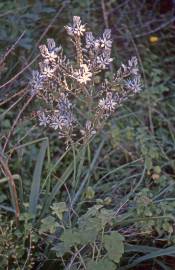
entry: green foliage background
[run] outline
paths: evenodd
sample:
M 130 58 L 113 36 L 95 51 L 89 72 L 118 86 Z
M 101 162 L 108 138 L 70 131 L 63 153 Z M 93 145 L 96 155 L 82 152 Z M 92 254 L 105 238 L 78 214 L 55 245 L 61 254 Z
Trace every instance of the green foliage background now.
M 36 103 L 30 104 L 23 114 L 11 137 L 3 157 L 8 163 L 11 172 L 15 180 L 20 207 L 20 220 L 17 227 L 14 216 L 15 209 L 12 202 L 7 179 L 1 170 L 0 180 L 0 269 L 86 269 L 90 270 L 115 269 L 174 269 L 175 244 L 174 227 L 175 216 L 174 209 L 175 181 L 175 140 L 174 125 L 175 121 L 174 66 L 175 62 L 174 49 L 174 33 L 173 8 L 161 13 L 161 1 L 155 1 L 155 5 L 150 6 L 146 1 L 119 1 L 115 0 L 103 1 L 81 0 L 67 1 L 40 1 L 0 1 L 0 53 L 2 61 L 0 68 L 0 149 L 2 149 L 7 135 L 15 119 L 28 97 L 20 95 L 5 103 L 10 96 L 24 90 L 31 77 L 31 70 L 37 66 L 38 45 L 45 41 L 47 37 L 53 37 L 57 43 L 62 45 L 67 55 L 73 57 L 73 49 L 69 47 L 65 35 L 64 25 L 68 24 L 74 15 L 79 15 L 93 32 L 99 34 L 107 27 L 112 28 L 114 68 L 135 54 L 138 58 L 143 80 L 143 90 L 139 96 L 126 102 L 108 123 L 104 131 L 100 134 L 86 147 L 79 147 L 66 151 L 63 142 L 58 140 L 56 132 L 51 134 L 37 126 L 32 113 L 35 109 Z M 14 47 L 6 57 L 4 57 L 14 43 Z M 157 42 L 151 42 L 151 37 L 156 37 Z M 75 210 L 70 212 L 71 207 Z

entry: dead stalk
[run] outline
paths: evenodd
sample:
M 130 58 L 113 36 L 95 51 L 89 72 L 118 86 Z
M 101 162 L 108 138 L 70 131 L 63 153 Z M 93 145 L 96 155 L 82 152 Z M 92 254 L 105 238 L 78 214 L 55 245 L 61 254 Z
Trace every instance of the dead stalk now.
M 12 197 L 13 202 L 14 200 L 15 210 L 15 215 L 16 221 L 16 225 L 18 225 L 19 221 L 20 211 L 19 207 L 18 198 L 17 194 L 16 187 L 13 175 L 11 173 L 7 163 L 6 163 L 1 155 L 0 156 L 0 163 L 2 167 L 4 175 L 8 178 L 9 186 L 11 191 Z

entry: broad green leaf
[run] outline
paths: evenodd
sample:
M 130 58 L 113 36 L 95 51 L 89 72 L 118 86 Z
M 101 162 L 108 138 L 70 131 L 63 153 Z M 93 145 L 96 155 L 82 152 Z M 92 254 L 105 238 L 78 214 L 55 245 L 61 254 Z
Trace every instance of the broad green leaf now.
M 85 245 L 89 243 L 93 243 L 96 239 L 98 234 L 98 230 L 96 225 L 89 223 L 88 222 L 87 226 L 82 229 L 78 230 L 78 229 L 71 230 L 73 229 L 66 229 L 63 233 L 61 237 L 61 241 L 63 241 L 66 246 L 71 247 L 75 245 L 80 245 L 78 244 Z
M 117 232 L 114 231 L 109 234 L 111 235 L 105 235 L 104 238 L 104 245 L 106 250 L 107 250 L 109 258 L 117 263 L 119 263 L 123 253 L 124 253 L 124 246 L 123 241 L 124 239 L 122 235 Z
M 54 217 L 50 216 L 47 216 L 47 217 L 41 220 L 41 224 L 42 223 L 40 228 L 39 231 L 40 234 L 44 232 L 47 232 L 54 233 L 56 229 L 59 225 L 56 221 Z
M 67 211 L 68 211 L 68 209 L 65 203 L 66 202 L 61 202 L 57 203 L 54 203 L 52 207 L 51 205 L 52 213 L 55 214 L 61 221 L 63 218 L 63 213 Z
M 164 230 L 165 231 L 171 234 L 173 233 L 173 227 L 170 223 L 166 222 L 164 222 L 162 226 L 162 227 Z
M 109 224 L 114 216 L 114 214 L 113 210 L 109 210 L 105 209 L 102 208 L 98 216 L 101 221 L 102 225 L 102 227 L 105 227 L 106 224 Z
M 110 198 L 109 196 L 105 198 L 104 201 L 104 205 L 110 205 L 112 202 L 111 196 Z
M 146 169 L 148 170 L 148 171 L 152 169 L 152 159 L 150 157 L 146 157 L 145 162 Z
M 86 230 L 80 231 L 79 232 L 79 238 L 81 242 L 81 244 L 85 244 L 92 243 L 96 240 L 98 234 L 98 230 L 95 228 L 88 228 L 87 226 Z
M 95 205 L 90 208 L 88 208 L 88 210 L 84 215 L 83 214 L 79 220 L 81 221 L 89 219 L 89 217 L 92 217 L 97 216 L 98 211 L 99 213 L 99 209 L 100 209 L 104 206 L 102 205 L 98 204 L 100 205 Z
M 94 198 L 95 194 L 95 192 L 91 186 L 88 186 L 85 192 L 85 198 L 90 200 Z
M 101 220 L 99 218 L 95 217 L 89 217 L 89 218 L 82 220 L 80 220 L 79 225 L 80 230 L 88 231 L 88 230 L 92 231 L 90 230 L 94 230 L 98 232 L 102 229 L 102 227 Z
M 51 250 L 56 251 L 56 255 L 59 257 L 61 257 L 65 255 L 66 252 L 67 254 L 70 250 L 70 246 L 68 245 L 65 244 L 67 243 L 61 242 L 63 243 L 59 243 L 52 248 Z
M 77 244 L 80 244 L 81 242 L 79 235 L 79 233 L 75 230 L 70 229 L 66 229 L 63 233 L 61 237 L 61 241 L 63 241 L 67 247 L 71 247 Z

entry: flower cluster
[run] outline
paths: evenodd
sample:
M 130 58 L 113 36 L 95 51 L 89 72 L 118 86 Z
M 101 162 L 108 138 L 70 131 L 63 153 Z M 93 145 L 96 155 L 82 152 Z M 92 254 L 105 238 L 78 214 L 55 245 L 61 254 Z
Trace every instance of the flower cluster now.
M 55 63 L 55 62 L 58 57 L 58 53 L 61 49 L 61 45 L 58 49 L 58 47 L 56 47 L 55 41 L 52 39 L 47 39 L 47 46 L 45 45 L 40 45 L 39 47 L 41 54 L 41 56 L 46 60 L 43 62 L 47 63 L 51 63 L 51 65 Z
M 93 32 L 87 32 L 86 35 L 85 39 L 86 43 L 85 47 L 88 55 L 89 57 L 89 62 L 91 70 L 96 71 L 106 69 L 108 68 L 110 64 L 113 60 L 110 56 L 111 54 L 112 44 L 111 35 L 111 31 L 110 29 L 106 29 L 104 32 L 102 37 L 95 39 L 95 38 L 92 33 Z
M 34 96 L 40 91 L 38 90 L 42 90 L 43 87 L 44 77 L 43 75 L 38 72 L 40 71 L 34 70 L 32 72 L 32 79 L 30 83 L 31 91 L 31 95 Z
M 56 46 L 54 39 L 47 39 L 47 45 L 39 45 L 41 60 L 39 64 L 39 70 L 33 71 L 30 85 L 31 95 L 35 96 L 41 100 L 41 107 L 37 113 L 39 125 L 44 127 L 51 128 L 58 131 L 59 137 L 64 137 L 67 143 L 72 142 L 76 134 L 76 139 L 85 142 L 99 130 L 103 127 L 105 120 L 129 97 L 141 91 L 141 84 L 138 66 L 138 62 L 136 57 L 132 57 L 126 65 L 122 64 L 115 74 L 108 79 L 104 74 L 104 70 L 109 70 L 111 64 L 113 60 L 111 57 L 112 42 L 110 29 L 106 29 L 101 37 L 95 38 L 92 32 L 86 32 L 85 25 L 82 24 L 80 17 L 74 16 L 72 25 L 65 28 L 75 47 L 76 51 L 75 63 L 70 62 L 64 54 L 61 46 Z M 96 76 L 101 76 L 99 83 L 96 83 Z
M 74 75 L 77 81 L 81 84 L 85 83 L 83 84 L 85 84 L 89 81 L 91 80 L 92 76 L 92 74 L 89 68 L 86 64 L 81 64 L 80 67 L 80 69 L 74 72 Z
M 88 139 L 89 138 L 93 135 L 97 134 L 96 133 L 96 130 L 94 129 L 93 124 L 91 121 L 87 120 L 85 125 L 85 129 L 80 130 L 81 133 L 83 137 Z
M 110 115 L 111 113 L 115 111 L 117 104 L 117 102 L 116 102 L 114 97 L 113 96 L 112 92 L 107 92 L 106 95 L 106 97 L 99 100 L 99 105 L 98 103 L 99 108 L 103 110 L 104 111 L 106 116 Z
M 133 94 L 141 91 L 141 87 L 140 76 L 136 76 L 135 78 L 131 80 L 127 80 L 125 83 L 125 86 L 128 91 L 129 89 L 132 94 L 133 92 Z
M 67 26 L 65 27 L 67 31 L 70 36 L 83 36 L 83 35 L 85 31 L 85 25 L 82 25 L 81 20 L 79 16 L 74 16 L 73 19 L 73 25 L 69 26 Z
M 76 123 L 76 121 L 72 113 L 71 109 L 72 105 L 64 93 L 61 93 L 60 96 L 57 106 L 57 107 L 52 113 L 50 112 L 39 111 L 37 112 L 39 123 L 40 126 L 44 126 L 44 127 L 48 126 L 54 129 L 54 130 L 58 130 L 59 128 L 60 133 L 60 137 L 71 136 L 74 124 Z
M 39 63 L 40 69 L 40 71 L 33 71 L 32 76 L 33 74 L 33 77 L 30 83 L 31 89 L 31 95 L 36 95 L 44 88 L 44 84 L 49 80 L 47 79 L 53 79 L 57 66 L 56 60 L 58 59 L 58 52 L 61 51 L 61 47 L 59 47 L 59 48 L 55 46 L 55 41 L 52 39 L 48 39 L 47 42 L 47 46 L 45 45 L 40 45 L 39 47 L 41 55 L 43 59 L 43 61 Z
M 133 75 L 137 76 L 139 72 L 138 65 L 138 61 L 136 57 L 132 57 L 129 61 L 128 59 L 128 65 L 122 64 L 121 66 L 117 72 L 116 79 L 117 77 L 119 78 L 123 78 L 127 77 L 131 75 Z

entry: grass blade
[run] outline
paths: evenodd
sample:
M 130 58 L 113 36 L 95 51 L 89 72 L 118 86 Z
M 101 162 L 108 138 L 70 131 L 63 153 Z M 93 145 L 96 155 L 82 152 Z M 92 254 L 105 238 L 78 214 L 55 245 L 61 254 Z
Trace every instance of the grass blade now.
M 82 193 L 82 192 L 88 181 L 94 168 L 96 164 L 96 162 L 104 145 L 105 141 L 106 140 L 102 140 L 102 141 L 99 146 L 91 163 L 89 167 L 89 169 L 80 186 L 73 199 L 72 198 L 72 202 L 71 206 L 73 207 L 77 202 Z
M 74 169 L 74 161 L 72 161 L 67 168 L 63 174 L 60 179 L 53 188 L 52 191 L 46 200 L 46 202 L 45 202 L 41 216 L 42 218 L 48 210 L 51 204 L 55 197 L 58 193 L 59 192 L 61 187 L 63 186 L 66 181 L 70 176 L 72 173 Z
M 46 152 L 48 145 L 48 140 L 42 142 L 41 146 L 37 159 L 34 171 L 33 178 L 30 195 L 29 204 L 29 213 L 30 213 L 35 216 L 36 215 L 37 207 L 39 196 L 40 190 L 41 176 L 43 164 Z
M 130 265 L 119 268 L 119 270 L 124 270 L 131 269 L 140 263 L 145 262 L 143 261 L 151 260 L 158 257 L 166 256 L 170 256 L 174 257 L 175 255 L 175 246 L 170 246 L 172 247 L 165 248 L 161 248 L 156 251 L 153 251 L 148 254 L 145 255 L 138 258 L 133 261 Z

